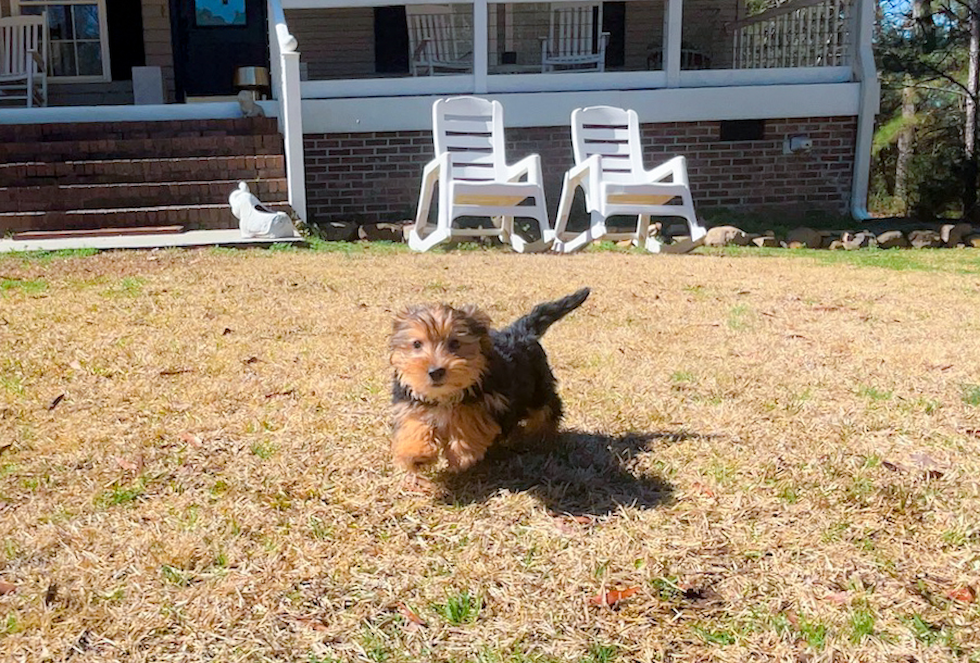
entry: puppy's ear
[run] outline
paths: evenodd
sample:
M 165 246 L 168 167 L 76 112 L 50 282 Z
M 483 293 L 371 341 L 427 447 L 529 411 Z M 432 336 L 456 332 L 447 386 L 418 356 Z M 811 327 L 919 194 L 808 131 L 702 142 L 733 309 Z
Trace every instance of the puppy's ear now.
M 492 321 L 488 314 L 471 303 L 460 308 L 459 310 L 467 319 L 473 333 L 482 336 L 488 335 L 492 325 Z
M 416 317 L 414 308 L 409 307 L 402 310 L 395 314 L 392 321 L 392 331 L 389 340 L 389 355 L 393 354 L 398 348 L 403 341 L 403 336 L 410 326 L 410 322 Z

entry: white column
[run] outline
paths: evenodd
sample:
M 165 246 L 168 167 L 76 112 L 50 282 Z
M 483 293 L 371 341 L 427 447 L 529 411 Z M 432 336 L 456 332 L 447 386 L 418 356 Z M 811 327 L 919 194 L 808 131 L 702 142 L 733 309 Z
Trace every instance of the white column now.
M 479 94 L 485 94 L 487 90 L 489 38 L 488 31 L 488 0 L 474 0 L 473 11 L 473 56 L 474 78 L 474 93 Z
M 679 87 L 680 79 L 682 32 L 682 0 L 665 0 L 664 25 L 663 65 L 666 76 L 666 84 L 667 88 Z
M 302 221 L 307 222 L 305 167 L 304 156 L 301 87 L 299 64 L 301 56 L 297 51 L 281 52 L 281 62 L 283 86 L 280 102 L 285 149 L 288 200 L 290 205 Z
M 861 87 L 857 125 L 853 176 L 851 192 L 851 214 L 855 219 L 862 220 L 869 218 L 867 206 L 875 116 L 879 110 L 880 88 L 873 52 L 872 39 L 875 7 L 874 0 L 855 0 L 852 9 L 854 13 L 852 27 L 852 66 L 855 78 L 860 81 Z

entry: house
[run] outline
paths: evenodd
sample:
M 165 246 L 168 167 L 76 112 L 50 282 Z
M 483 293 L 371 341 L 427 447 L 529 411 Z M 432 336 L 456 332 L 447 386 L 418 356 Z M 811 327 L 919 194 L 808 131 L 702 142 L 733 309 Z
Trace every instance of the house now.
M 541 153 L 549 208 L 557 204 L 561 176 L 572 160 L 568 118 L 575 107 L 603 104 L 634 108 L 639 114 L 649 162 L 678 153 L 686 155 L 697 207 L 826 209 L 865 218 L 872 133 L 880 92 L 871 48 L 874 0 L 790 0 L 774 9 L 751 15 L 747 0 L 637 0 L 569 3 L 469 1 L 435 5 L 430 2 L 391 6 L 375 0 L 0 0 L 3 15 L 46 11 L 51 33 L 48 108 L 0 108 L 0 132 L 24 125 L 73 125 L 182 122 L 236 117 L 234 73 L 237 66 L 269 67 L 273 99 L 259 103 L 278 123 L 283 185 L 269 187 L 306 220 L 410 218 L 416 204 L 422 166 L 432 157 L 430 104 L 439 96 L 473 94 L 500 99 L 505 109 L 508 152 L 514 159 L 531 152 Z M 542 60 L 564 34 L 579 40 L 571 49 L 592 56 L 587 64 L 543 68 Z M 159 103 L 133 103 L 148 82 Z M 578 8 L 577 18 L 562 25 L 559 9 Z

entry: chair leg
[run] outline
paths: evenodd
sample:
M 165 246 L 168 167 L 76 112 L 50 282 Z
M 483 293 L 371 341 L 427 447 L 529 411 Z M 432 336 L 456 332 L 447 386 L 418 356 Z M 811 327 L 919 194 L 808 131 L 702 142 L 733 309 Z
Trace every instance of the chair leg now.
M 515 251 L 520 253 L 544 251 L 551 247 L 555 239 L 555 233 L 551 230 L 548 222 L 547 213 L 543 204 L 538 204 L 533 208 L 528 208 L 534 210 L 534 219 L 537 223 L 539 227 L 540 239 L 532 242 L 527 241 L 517 233 L 512 233 L 510 240 L 511 244 Z

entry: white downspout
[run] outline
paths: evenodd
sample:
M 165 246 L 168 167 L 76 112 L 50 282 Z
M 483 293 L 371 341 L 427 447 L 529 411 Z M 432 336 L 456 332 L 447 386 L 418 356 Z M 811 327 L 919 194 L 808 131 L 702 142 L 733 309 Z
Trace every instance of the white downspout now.
M 853 24 L 856 41 L 854 45 L 852 67 L 855 77 L 860 83 L 860 90 L 853 175 L 851 193 L 850 211 L 853 218 L 860 221 L 871 218 L 867 208 L 875 117 L 879 111 L 880 95 L 880 87 L 873 53 L 872 42 L 874 19 L 874 5 L 872 0 L 855 0 L 858 5 Z

